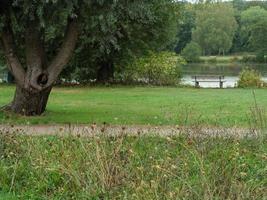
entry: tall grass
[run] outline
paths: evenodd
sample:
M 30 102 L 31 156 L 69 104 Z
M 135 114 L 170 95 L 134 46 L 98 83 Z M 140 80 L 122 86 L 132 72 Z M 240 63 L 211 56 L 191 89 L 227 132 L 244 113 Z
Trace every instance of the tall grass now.
M 0 194 L 11 195 L 15 198 L 26 199 L 264 199 L 267 195 L 267 141 L 256 139 L 207 138 L 171 137 L 149 136 L 127 136 L 123 134 L 117 137 L 109 137 L 104 135 L 87 138 L 76 136 L 48 136 L 42 137 L 34 136 L 12 135 L 7 132 L 0 134 Z

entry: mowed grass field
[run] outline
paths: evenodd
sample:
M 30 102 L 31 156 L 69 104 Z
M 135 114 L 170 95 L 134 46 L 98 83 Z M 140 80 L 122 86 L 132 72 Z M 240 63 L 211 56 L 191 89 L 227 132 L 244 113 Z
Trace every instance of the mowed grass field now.
M 53 88 L 46 111 L 42 117 L 22 117 L 0 113 L 0 123 L 39 124 L 79 123 L 107 123 L 121 125 L 150 125 L 193 125 L 197 124 L 217 126 L 249 126 L 255 116 L 255 99 L 258 106 L 256 114 L 260 111 L 264 114 L 267 107 L 267 89 L 254 89 L 255 97 L 252 89 L 205 89 L 183 88 L 159 87 L 78 87 L 73 88 Z M 0 88 L 0 107 L 8 103 L 12 100 L 15 90 L 14 86 L 2 86 Z

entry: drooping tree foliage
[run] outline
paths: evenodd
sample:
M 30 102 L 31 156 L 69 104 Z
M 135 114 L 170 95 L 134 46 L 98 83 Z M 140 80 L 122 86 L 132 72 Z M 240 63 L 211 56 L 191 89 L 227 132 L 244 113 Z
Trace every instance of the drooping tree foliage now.
M 44 1 L 18 0 L 8 1 L 0 0 L 0 29 L 1 49 L 4 52 L 8 68 L 14 76 L 16 81 L 17 87 L 14 99 L 7 109 L 11 109 L 14 112 L 26 115 L 38 115 L 44 112 L 50 92 L 54 83 L 63 69 L 70 60 L 78 43 L 80 48 L 75 52 L 78 54 L 77 59 L 82 59 L 90 57 L 93 62 L 98 64 L 101 76 L 106 73 L 106 67 L 112 67 L 116 58 L 121 56 L 136 49 L 141 50 L 144 46 L 148 46 L 152 45 L 159 48 L 169 42 L 170 35 L 169 28 L 165 29 L 166 26 L 170 26 L 172 17 L 170 10 L 171 0 L 138 0 L 130 1 L 120 0 L 114 1 L 96 0 L 92 1 L 88 0 L 48 0 Z M 153 36 L 153 40 L 149 39 Z
M 177 32 L 177 16 L 176 12 L 178 9 L 172 1 L 160 0 L 155 0 L 151 1 L 142 1 L 137 4 L 134 0 L 131 4 L 127 1 L 113 1 L 103 4 L 94 4 L 90 10 L 91 15 L 84 29 L 84 33 L 80 42 L 79 46 L 72 63 L 70 63 L 69 68 L 75 69 L 78 74 L 75 78 L 77 78 L 81 81 L 88 81 L 88 79 L 96 79 L 100 82 L 107 82 L 113 80 L 115 71 L 117 70 L 118 66 L 122 66 L 132 61 L 134 57 L 142 55 L 151 50 L 156 51 L 160 51 L 171 46 Z M 130 6 L 131 10 L 125 9 Z

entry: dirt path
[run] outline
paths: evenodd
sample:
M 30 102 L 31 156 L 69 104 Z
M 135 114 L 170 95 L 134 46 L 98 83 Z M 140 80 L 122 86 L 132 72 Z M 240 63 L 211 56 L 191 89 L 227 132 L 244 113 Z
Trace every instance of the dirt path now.
M 260 135 L 260 131 L 246 128 L 236 128 L 234 127 L 230 128 L 208 127 L 192 127 L 170 126 L 133 126 L 125 126 L 103 125 L 98 125 L 92 124 L 94 125 L 19 125 L 15 126 L 7 125 L 0 125 L 0 132 L 5 133 L 15 134 L 38 135 L 65 135 L 72 134 L 70 135 L 93 136 L 103 134 L 107 135 L 114 136 L 121 134 L 134 135 L 155 135 L 166 136 L 179 135 L 183 134 L 195 137 L 228 137 L 235 138 L 252 137 L 256 137 Z

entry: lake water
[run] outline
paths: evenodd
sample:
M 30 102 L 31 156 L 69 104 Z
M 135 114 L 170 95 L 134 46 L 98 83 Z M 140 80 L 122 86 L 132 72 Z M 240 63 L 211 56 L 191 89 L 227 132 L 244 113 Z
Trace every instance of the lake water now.
M 182 83 L 185 84 L 194 86 L 194 81 L 191 76 L 200 75 L 221 75 L 225 76 L 225 79 L 224 88 L 235 87 L 239 78 L 239 74 L 243 69 L 248 68 L 254 69 L 259 71 L 260 72 L 262 76 L 262 80 L 267 82 L 267 64 L 245 64 L 241 63 L 235 64 L 205 64 L 202 63 L 198 64 L 187 64 L 187 65 L 183 67 L 183 74 Z M 219 83 L 213 82 L 215 83 L 207 82 L 200 82 L 200 87 L 207 88 L 219 88 Z

